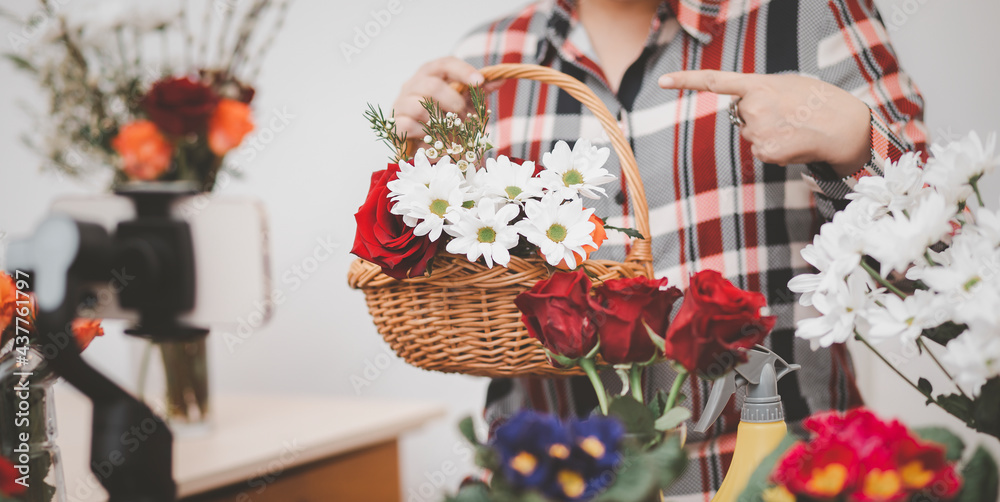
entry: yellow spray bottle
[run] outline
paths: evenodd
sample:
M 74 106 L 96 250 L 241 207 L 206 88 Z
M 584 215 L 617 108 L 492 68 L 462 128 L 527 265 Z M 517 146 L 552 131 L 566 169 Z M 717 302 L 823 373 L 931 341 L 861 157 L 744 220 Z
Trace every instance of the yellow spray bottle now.
M 758 345 L 748 351 L 748 361 L 737 366 L 725 376 L 714 383 L 706 408 L 695 428 L 699 432 L 704 432 L 717 420 L 730 399 L 740 387 L 746 387 L 746 396 L 738 428 L 733 460 L 720 488 L 712 500 L 716 502 L 735 502 L 746 487 L 753 473 L 767 455 L 773 451 L 787 433 L 783 409 L 777 387 L 778 380 L 791 372 L 800 369 L 799 365 L 789 364 L 776 354 L 763 346 Z

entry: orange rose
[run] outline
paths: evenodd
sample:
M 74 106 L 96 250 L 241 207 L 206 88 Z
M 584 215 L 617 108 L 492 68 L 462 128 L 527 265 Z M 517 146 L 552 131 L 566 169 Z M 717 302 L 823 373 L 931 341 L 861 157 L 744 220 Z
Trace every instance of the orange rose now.
M 13 278 L 4 272 L 0 272 L 0 332 L 4 331 L 13 319 L 16 303 L 16 287 Z
M 79 318 L 73 321 L 72 325 L 72 329 L 74 336 L 81 351 L 88 347 L 95 337 L 104 335 L 104 331 L 101 325 L 101 320 Z
M 216 155 L 221 156 L 238 146 L 246 135 L 254 129 L 250 108 L 247 104 L 231 99 L 221 99 L 209 121 L 208 136 L 208 143 L 211 149 Z
M 595 224 L 595 228 L 591 235 L 598 247 L 583 246 L 583 248 L 586 252 L 586 257 L 581 257 L 578 253 L 574 252 L 574 256 L 577 264 L 582 264 L 582 262 L 589 258 L 590 254 L 597 250 L 607 238 L 604 222 L 597 215 L 591 215 L 589 220 Z M 570 270 L 565 260 L 563 260 L 555 267 L 562 270 Z
M 112 141 L 112 146 L 123 159 L 123 171 L 132 180 L 150 181 L 157 180 L 166 172 L 170 165 L 173 154 L 173 146 L 163 135 L 152 121 L 139 120 L 123 126 Z

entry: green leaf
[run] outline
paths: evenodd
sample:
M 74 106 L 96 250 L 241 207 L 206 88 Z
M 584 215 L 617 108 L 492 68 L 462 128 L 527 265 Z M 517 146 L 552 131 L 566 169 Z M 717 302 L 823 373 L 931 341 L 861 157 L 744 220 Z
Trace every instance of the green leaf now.
M 793 434 L 787 434 L 773 451 L 764 458 L 752 475 L 746 487 L 738 499 L 739 502 L 758 502 L 762 500 L 762 493 L 771 486 L 770 481 L 770 476 L 778 462 L 795 443 L 799 441 L 799 438 Z
M 981 502 L 998 500 L 998 467 L 996 461 L 985 448 L 979 446 L 961 471 L 964 479 L 964 485 L 962 490 L 955 502 Z
M 688 458 L 687 454 L 680 444 L 680 436 L 675 434 L 645 455 L 658 477 L 659 490 L 661 491 L 666 489 L 683 474 L 688 462 Z
M 460 491 L 454 496 L 450 496 L 446 498 L 446 502 L 489 502 L 492 500 L 488 488 L 482 484 L 470 484 L 460 489 Z
M 974 404 L 973 418 L 976 430 L 990 435 L 994 437 L 1000 438 L 1000 377 L 994 377 L 987 381 L 982 388 L 979 395 Z
M 483 446 L 476 447 L 475 460 L 475 464 L 486 469 L 493 471 L 499 470 L 500 466 L 500 458 L 497 452 L 491 448 Z
M 919 378 L 918 383 L 918 388 L 923 395 L 929 398 L 933 397 L 932 396 L 933 388 L 931 383 L 925 378 Z
M 965 448 L 965 444 L 959 437 L 949 430 L 944 427 L 930 427 L 915 428 L 914 432 L 925 441 L 936 443 L 942 445 L 945 449 L 946 459 L 950 462 L 956 462 L 961 459 L 962 453 Z
M 475 426 L 472 417 L 466 417 L 459 422 L 459 430 L 463 436 L 473 445 L 479 446 L 480 444 L 475 432 Z
M 972 400 L 965 396 L 960 394 L 953 394 L 949 395 L 939 395 L 936 399 L 937 403 L 949 413 L 960 419 L 968 424 L 971 424 L 974 404 Z
M 687 408 L 675 406 L 655 421 L 655 428 L 660 431 L 666 431 L 671 430 L 677 427 L 692 416 L 692 412 Z
M 622 460 L 616 473 L 616 477 L 610 487 L 595 498 L 593 502 L 639 502 L 651 499 L 657 489 L 658 483 L 657 474 L 654 470 L 654 466 L 642 455 L 626 455 Z
M 654 417 L 658 417 L 663 415 L 666 402 L 668 395 L 664 390 L 658 390 L 650 400 L 647 405 Z
M 922 335 L 923 336 L 943 346 L 953 339 L 957 337 L 969 328 L 964 324 L 959 324 L 949 321 L 936 327 L 923 330 Z
M 612 226 L 606 224 L 603 226 L 607 229 L 614 230 L 623 233 L 632 238 L 639 239 L 646 239 L 638 230 L 629 228 L 623 228 Z
M 638 435 L 644 435 L 654 433 L 655 431 L 654 423 L 656 418 L 647 407 L 629 395 L 616 397 L 609 405 L 609 415 L 618 418 L 622 423 L 627 433 Z

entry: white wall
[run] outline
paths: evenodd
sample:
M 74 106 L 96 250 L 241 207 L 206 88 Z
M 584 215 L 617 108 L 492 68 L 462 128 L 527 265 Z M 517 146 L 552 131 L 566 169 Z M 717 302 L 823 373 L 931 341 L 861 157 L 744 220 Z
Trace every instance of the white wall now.
M 341 2 L 299 1 L 293 5 L 287 24 L 265 66 L 255 104 L 260 122 L 265 122 L 275 110 L 285 110 L 294 118 L 244 169 L 245 176 L 222 192 L 255 195 L 267 204 L 270 216 L 275 284 L 285 290 L 289 300 L 278 309 L 270 325 L 255 332 L 249 341 L 230 353 L 219 336 L 212 338 L 216 389 L 225 392 L 293 393 L 435 400 L 448 403 L 450 417 L 409 436 L 403 443 L 406 500 L 427 500 L 418 490 L 432 486 L 451 462 L 461 464 L 447 482 L 452 487 L 470 469 L 452 449 L 461 442 L 453 427 L 459 416 L 478 413 L 487 386 L 483 379 L 427 373 L 410 367 L 395 359 L 377 374 L 365 371 L 385 350 L 366 313 L 361 293 L 347 289 L 345 277 L 354 230 L 353 213 L 362 202 L 370 173 L 385 158 L 386 150 L 374 141 L 361 115 L 368 100 L 389 107 L 401 84 L 424 61 L 447 53 L 462 33 L 525 2 L 402 0 L 402 9 L 370 44 L 348 60 L 340 50 L 389 0 Z M 958 135 L 973 129 L 984 132 L 1000 129 L 1000 96 L 994 83 L 1000 81 L 999 32 L 992 27 L 1000 12 L 997 0 L 879 0 L 901 58 L 927 97 L 927 122 L 937 136 Z M 15 104 L 22 99 L 37 105 L 43 101 L 31 81 L 4 66 L 0 74 L 0 153 L 0 236 L 26 234 L 39 219 L 54 196 L 100 189 L 37 171 L 38 160 L 17 141 L 28 123 Z M 941 420 L 941 415 L 924 407 L 918 394 L 904 387 L 869 357 L 858 358 L 869 403 L 883 414 L 906 417 L 912 424 Z M 88 358 L 125 382 L 132 379 L 134 350 L 119 334 L 111 334 L 88 349 Z M 281 277 L 312 254 L 317 240 L 330 237 L 342 250 L 296 288 Z M 21 32 L 22 26 L 0 24 L 0 36 Z M 372 380 L 357 392 L 350 377 Z M 5 8 L 15 8 L 14 0 L 1 0 Z M 906 368 L 927 367 L 925 362 L 913 362 Z M 9 41 L 3 40 L 0 50 L 9 50 Z M 23 12 L 35 4 L 17 6 Z M 1000 187 L 994 179 L 993 194 Z

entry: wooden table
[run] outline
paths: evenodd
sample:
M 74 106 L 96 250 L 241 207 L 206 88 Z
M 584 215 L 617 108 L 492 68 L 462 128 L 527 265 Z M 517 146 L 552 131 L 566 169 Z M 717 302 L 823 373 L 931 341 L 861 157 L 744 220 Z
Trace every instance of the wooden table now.
M 432 403 L 375 401 L 345 398 L 238 395 L 213 396 L 213 431 L 200 437 L 174 437 L 174 477 L 178 487 L 178 497 L 189 502 L 283 502 L 287 501 L 398 502 L 402 494 L 399 478 L 398 440 L 400 435 L 445 414 L 444 406 Z M 108 496 L 88 466 L 90 440 L 91 406 L 85 398 L 66 384 L 58 384 L 56 394 L 58 441 L 62 454 L 68 502 L 104 502 Z

